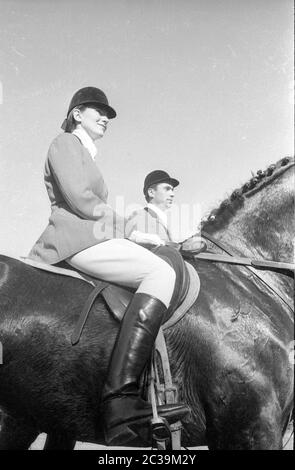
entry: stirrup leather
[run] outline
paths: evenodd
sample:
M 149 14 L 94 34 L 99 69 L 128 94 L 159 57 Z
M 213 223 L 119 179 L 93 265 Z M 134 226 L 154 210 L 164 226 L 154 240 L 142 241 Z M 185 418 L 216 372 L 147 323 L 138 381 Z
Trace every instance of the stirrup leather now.
M 181 433 L 182 425 L 181 421 L 169 425 L 166 419 L 159 416 L 157 410 L 157 406 L 177 403 L 178 397 L 178 388 L 172 381 L 169 359 L 162 327 L 161 327 L 155 342 L 154 348 L 151 360 L 150 372 L 149 395 L 149 399 L 152 405 L 153 417 L 151 424 L 152 445 L 160 450 L 181 450 Z

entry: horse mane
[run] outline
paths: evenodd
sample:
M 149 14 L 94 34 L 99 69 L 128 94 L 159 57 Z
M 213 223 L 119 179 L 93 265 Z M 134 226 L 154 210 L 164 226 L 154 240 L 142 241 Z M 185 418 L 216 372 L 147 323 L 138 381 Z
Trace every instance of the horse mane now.
M 228 223 L 231 219 L 244 204 L 246 199 L 267 185 L 286 169 L 284 167 L 294 164 L 294 157 L 286 156 L 278 161 L 276 164 L 271 164 L 265 171 L 258 170 L 255 176 L 254 173 L 251 179 L 239 188 L 234 190 L 229 197 L 222 201 L 218 207 L 212 210 L 209 214 L 201 223 L 201 230 L 205 231 L 209 231 L 214 229 L 218 229 Z

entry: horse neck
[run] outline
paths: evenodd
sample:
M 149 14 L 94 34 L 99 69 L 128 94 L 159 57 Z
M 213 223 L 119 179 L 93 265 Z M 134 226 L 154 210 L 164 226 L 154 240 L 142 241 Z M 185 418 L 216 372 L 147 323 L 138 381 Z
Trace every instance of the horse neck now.
M 290 263 L 294 261 L 294 171 L 290 169 L 271 184 L 252 194 L 245 195 L 243 206 L 232 215 L 225 224 L 217 220 L 207 229 L 206 225 L 203 229 L 231 248 L 233 252 L 239 255 L 262 260 L 270 260 Z M 274 272 L 266 271 L 260 272 L 267 282 L 276 283 L 278 288 L 283 289 L 286 295 L 292 299 L 293 293 L 293 285 L 292 280 Z

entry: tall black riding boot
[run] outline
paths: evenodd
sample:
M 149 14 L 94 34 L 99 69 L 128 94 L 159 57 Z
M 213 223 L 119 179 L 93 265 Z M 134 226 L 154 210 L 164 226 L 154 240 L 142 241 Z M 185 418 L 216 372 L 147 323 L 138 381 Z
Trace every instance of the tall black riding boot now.
M 139 396 L 138 383 L 141 374 L 147 362 L 151 356 L 153 346 L 164 315 L 167 309 L 160 300 L 144 293 L 136 293 L 133 298 L 124 316 L 118 336 L 113 350 L 103 394 L 103 409 L 105 440 L 108 445 L 123 445 L 133 440 L 137 435 L 135 430 L 136 426 L 145 427 L 153 417 L 151 405 Z M 180 420 L 189 411 L 183 404 L 158 406 L 158 413 L 170 423 Z

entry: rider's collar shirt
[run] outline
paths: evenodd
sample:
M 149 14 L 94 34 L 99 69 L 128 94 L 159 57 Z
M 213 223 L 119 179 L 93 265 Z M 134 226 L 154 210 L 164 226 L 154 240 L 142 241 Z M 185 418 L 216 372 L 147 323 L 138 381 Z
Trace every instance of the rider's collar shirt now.
M 163 225 L 167 228 L 168 228 L 168 222 L 166 213 L 160 209 L 156 206 L 148 202 L 147 207 L 156 213 Z
M 71 133 L 78 137 L 82 144 L 89 152 L 93 160 L 95 160 L 95 156 L 97 155 L 97 149 L 93 141 L 89 135 L 83 128 L 78 128 L 80 129 L 76 129 Z

